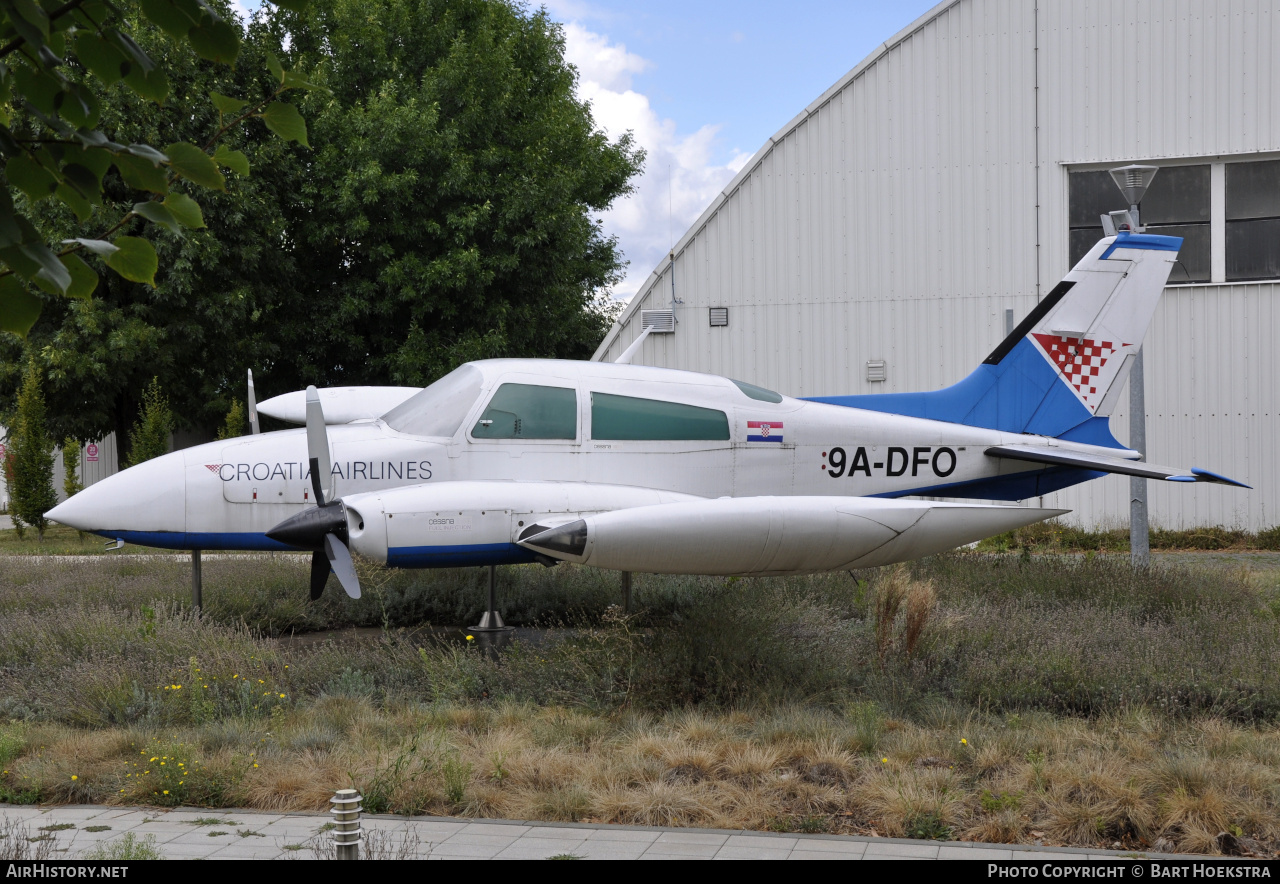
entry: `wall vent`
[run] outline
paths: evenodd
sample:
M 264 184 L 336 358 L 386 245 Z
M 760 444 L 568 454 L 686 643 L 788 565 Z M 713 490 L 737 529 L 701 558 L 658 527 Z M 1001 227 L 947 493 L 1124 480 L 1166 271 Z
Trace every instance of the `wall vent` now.
M 727 327 L 729 323 L 728 316 L 728 307 L 711 307 L 709 310 L 709 321 L 710 327 Z
M 641 310 L 641 328 L 652 327 L 651 334 L 674 333 L 676 322 L 674 311 L 670 309 L 660 309 L 658 310 Z
M 887 377 L 887 368 L 886 361 L 882 359 L 876 360 L 868 360 L 866 364 L 866 380 L 869 382 L 884 382 Z

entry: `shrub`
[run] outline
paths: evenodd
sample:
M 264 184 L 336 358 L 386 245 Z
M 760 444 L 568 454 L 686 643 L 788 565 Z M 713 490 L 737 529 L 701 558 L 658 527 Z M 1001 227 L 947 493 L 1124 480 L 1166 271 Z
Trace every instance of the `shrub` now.
M 223 426 L 219 427 L 216 437 L 220 440 L 236 438 L 244 435 L 247 421 L 243 404 L 238 400 L 234 400 L 226 416 Z
M 170 435 L 174 428 L 174 419 L 167 398 L 162 392 L 157 378 L 153 378 L 144 392 L 140 415 L 129 435 L 129 450 L 128 466 L 134 466 L 167 453 L 169 449 Z
M 19 395 L 14 424 L 10 437 L 13 460 L 10 499 L 15 525 L 21 524 L 35 527 L 42 541 L 48 523 L 44 514 L 58 503 L 53 483 L 54 444 L 47 431 L 45 405 L 39 371 L 32 360 L 25 374 Z

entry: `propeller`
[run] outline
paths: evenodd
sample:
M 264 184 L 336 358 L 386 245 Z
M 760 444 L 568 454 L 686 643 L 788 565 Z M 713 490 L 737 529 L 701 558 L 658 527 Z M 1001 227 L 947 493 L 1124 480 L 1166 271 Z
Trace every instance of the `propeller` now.
M 248 369 L 248 382 L 247 386 L 248 394 L 247 400 L 248 406 L 248 418 L 252 434 L 259 434 L 260 432 L 255 391 L 252 370 Z
M 347 544 L 349 540 L 346 511 L 341 501 L 333 499 L 332 468 L 326 427 L 317 389 L 308 385 L 306 392 L 306 431 L 311 484 L 316 500 L 315 506 L 285 520 L 266 532 L 267 537 L 292 546 L 313 551 L 310 580 L 310 598 L 315 601 L 323 593 L 330 571 L 336 574 L 345 592 L 353 599 L 361 598 L 360 585 Z

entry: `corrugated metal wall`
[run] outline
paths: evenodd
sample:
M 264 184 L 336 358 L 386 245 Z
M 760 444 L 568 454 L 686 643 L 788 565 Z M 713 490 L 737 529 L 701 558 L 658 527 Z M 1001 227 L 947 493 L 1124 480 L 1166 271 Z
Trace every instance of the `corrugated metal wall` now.
M 650 335 L 635 362 L 727 374 L 797 395 L 902 391 L 943 387 L 966 375 L 1004 335 L 1004 310 L 1011 307 L 1019 320 L 1067 269 L 1067 174 L 1071 164 L 1227 156 L 1280 150 L 1280 64 L 1271 51 L 1280 44 L 1280 2 L 1188 0 L 958 0 L 940 5 L 878 50 L 773 137 L 677 245 L 674 268 L 679 326 L 673 335 Z M 1280 328 L 1276 284 L 1173 287 L 1166 292 L 1147 340 L 1148 434 L 1151 461 L 1215 469 L 1256 486 L 1253 492 L 1152 483 L 1152 521 L 1164 526 L 1275 524 L 1280 480 L 1269 451 L 1280 412 L 1277 359 L 1268 341 Z M 1110 477 L 1053 497 L 1089 524 L 1128 523 L 1128 481 Z M 639 333 L 639 309 L 671 305 L 670 263 L 653 274 L 595 358 L 614 359 Z M 888 361 L 888 382 L 867 383 L 864 364 L 875 357 Z M 709 306 L 729 306 L 729 327 L 709 328 Z M 1127 419 L 1122 412 L 1112 420 L 1117 437 L 1127 438 Z

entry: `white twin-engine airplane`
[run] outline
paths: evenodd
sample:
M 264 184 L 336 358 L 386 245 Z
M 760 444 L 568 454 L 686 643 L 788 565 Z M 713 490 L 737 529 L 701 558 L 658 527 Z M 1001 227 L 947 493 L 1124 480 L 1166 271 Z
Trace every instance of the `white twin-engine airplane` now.
M 932 392 L 797 399 L 724 377 L 625 364 L 502 358 L 466 364 L 426 388 L 310 388 L 262 403 L 261 411 L 307 426 L 197 446 L 148 461 L 95 484 L 49 512 L 50 519 L 109 538 L 173 549 L 312 550 L 312 598 L 322 593 L 331 568 L 353 598 L 360 592 L 348 549 L 388 566 L 415 568 L 567 561 L 622 571 L 716 575 L 781 575 L 883 565 L 934 553 L 1061 514 L 1063 510 L 903 499 L 918 496 L 1020 501 L 1110 473 L 1184 482 L 1242 484 L 1208 472 L 1154 466 L 1113 439 L 1107 422 L 1183 241 L 1178 238 L 1125 232 L 1102 239 L 970 376 L 952 387 Z

